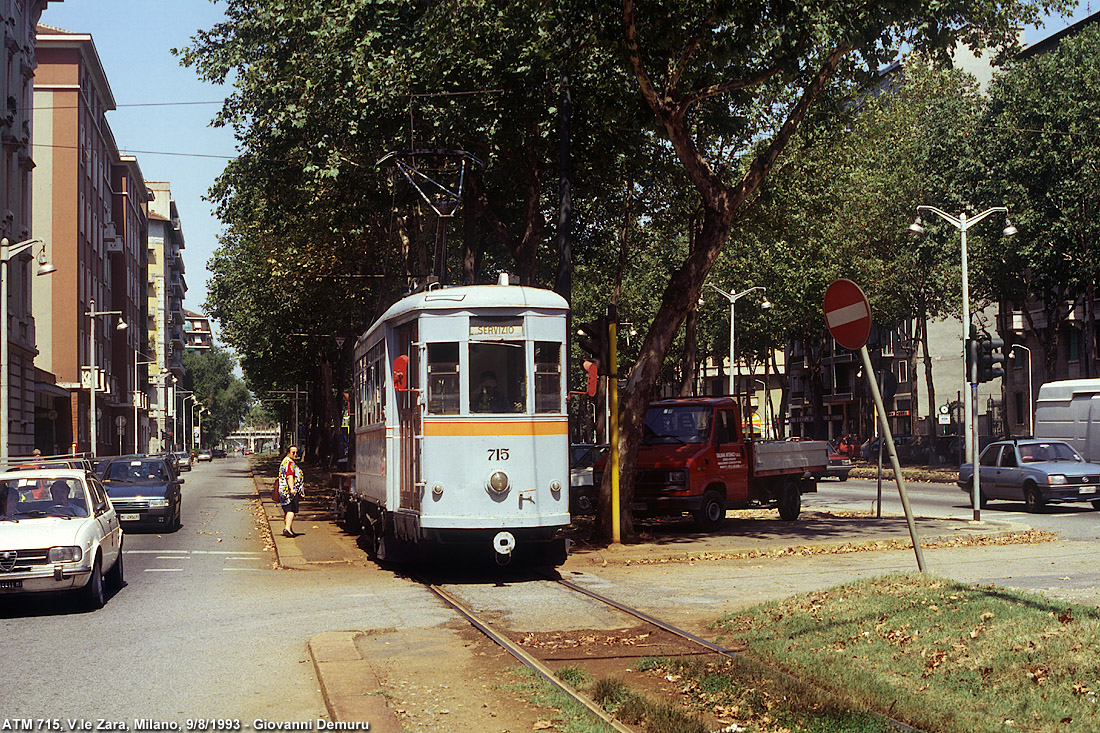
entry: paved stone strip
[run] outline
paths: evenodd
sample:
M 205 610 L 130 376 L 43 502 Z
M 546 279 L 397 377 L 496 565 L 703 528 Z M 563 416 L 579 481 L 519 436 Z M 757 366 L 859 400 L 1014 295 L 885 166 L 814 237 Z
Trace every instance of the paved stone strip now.
M 357 631 L 330 631 L 313 636 L 307 644 L 321 688 L 323 698 L 331 719 L 340 722 L 356 722 L 369 723 L 369 730 L 375 733 L 402 733 L 403 728 L 395 713 L 387 706 L 382 687 L 373 671 L 357 650 L 355 639 L 362 633 Z

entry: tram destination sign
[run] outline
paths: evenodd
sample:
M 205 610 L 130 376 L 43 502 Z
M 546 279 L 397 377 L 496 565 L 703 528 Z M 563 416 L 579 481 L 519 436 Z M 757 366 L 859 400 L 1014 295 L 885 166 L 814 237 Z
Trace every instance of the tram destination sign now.
M 513 323 L 504 323 L 498 322 L 492 323 L 476 322 L 472 318 L 469 327 L 469 337 L 508 337 L 513 336 L 522 337 L 524 332 L 523 324 L 521 319 Z

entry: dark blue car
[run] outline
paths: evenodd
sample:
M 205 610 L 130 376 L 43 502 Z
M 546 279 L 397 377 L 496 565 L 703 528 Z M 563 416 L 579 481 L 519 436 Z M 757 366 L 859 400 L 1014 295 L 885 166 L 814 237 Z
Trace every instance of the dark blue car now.
M 176 531 L 181 525 L 181 485 L 183 481 L 169 465 L 167 459 L 154 457 L 126 457 L 110 460 L 100 471 L 102 482 L 122 524 Z

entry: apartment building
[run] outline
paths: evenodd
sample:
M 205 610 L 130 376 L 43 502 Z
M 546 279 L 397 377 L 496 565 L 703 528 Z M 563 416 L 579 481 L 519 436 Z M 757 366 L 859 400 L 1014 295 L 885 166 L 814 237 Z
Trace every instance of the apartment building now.
M 209 318 L 200 314 L 185 309 L 183 330 L 186 339 L 185 348 L 190 351 L 202 352 L 210 349 L 213 343 L 212 333 Z
M 145 354 L 147 309 L 143 285 L 147 281 L 148 191 L 136 159 L 120 155 L 105 114 L 116 105 L 91 36 L 38 25 L 38 65 L 34 79 L 34 120 L 40 152 L 34 183 L 33 215 L 38 235 L 51 243 L 50 253 L 57 270 L 50 278 L 36 278 L 34 285 L 34 313 L 40 324 L 37 366 L 55 378 L 56 387 L 69 391 L 67 404 L 60 405 L 48 440 L 56 447 L 110 455 L 142 448 L 142 398 L 136 398 L 146 377 L 137 369 Z
M 50 254 L 49 240 L 32 227 L 32 171 L 35 167 L 32 133 L 33 78 L 36 65 L 36 27 L 48 0 L 0 0 L 0 7 L 5 53 L 0 54 L 0 99 L 4 100 L 0 113 L 0 147 L 3 156 L 0 165 L 0 234 L 2 238 L 3 270 L 0 274 L 4 292 L 4 348 L 0 366 L 4 429 L 2 455 L 29 455 L 35 447 L 36 408 L 36 376 L 34 362 L 37 351 L 37 337 L 32 305 L 33 283 L 39 268 L 35 257 Z M 48 405 L 48 395 L 43 394 L 44 408 Z M 42 239 L 42 243 L 32 242 L 32 238 Z
M 187 289 L 182 251 L 185 247 L 185 239 L 176 203 L 173 199 L 170 182 L 148 182 L 152 197 L 149 205 L 147 312 L 148 352 L 155 364 L 149 367 L 151 381 L 148 390 L 148 399 L 153 430 L 149 450 L 173 450 L 183 446 L 182 434 L 174 426 L 178 410 L 175 385 L 181 381 L 185 372 L 181 356 L 185 347 L 183 302 Z

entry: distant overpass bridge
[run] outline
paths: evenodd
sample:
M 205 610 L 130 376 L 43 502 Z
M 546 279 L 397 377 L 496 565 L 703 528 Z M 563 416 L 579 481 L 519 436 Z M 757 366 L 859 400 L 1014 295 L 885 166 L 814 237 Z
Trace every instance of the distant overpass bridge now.
M 236 446 L 247 446 L 254 452 L 272 451 L 277 450 L 279 433 L 277 428 L 264 429 L 252 428 L 245 428 L 232 432 L 224 440 Z

